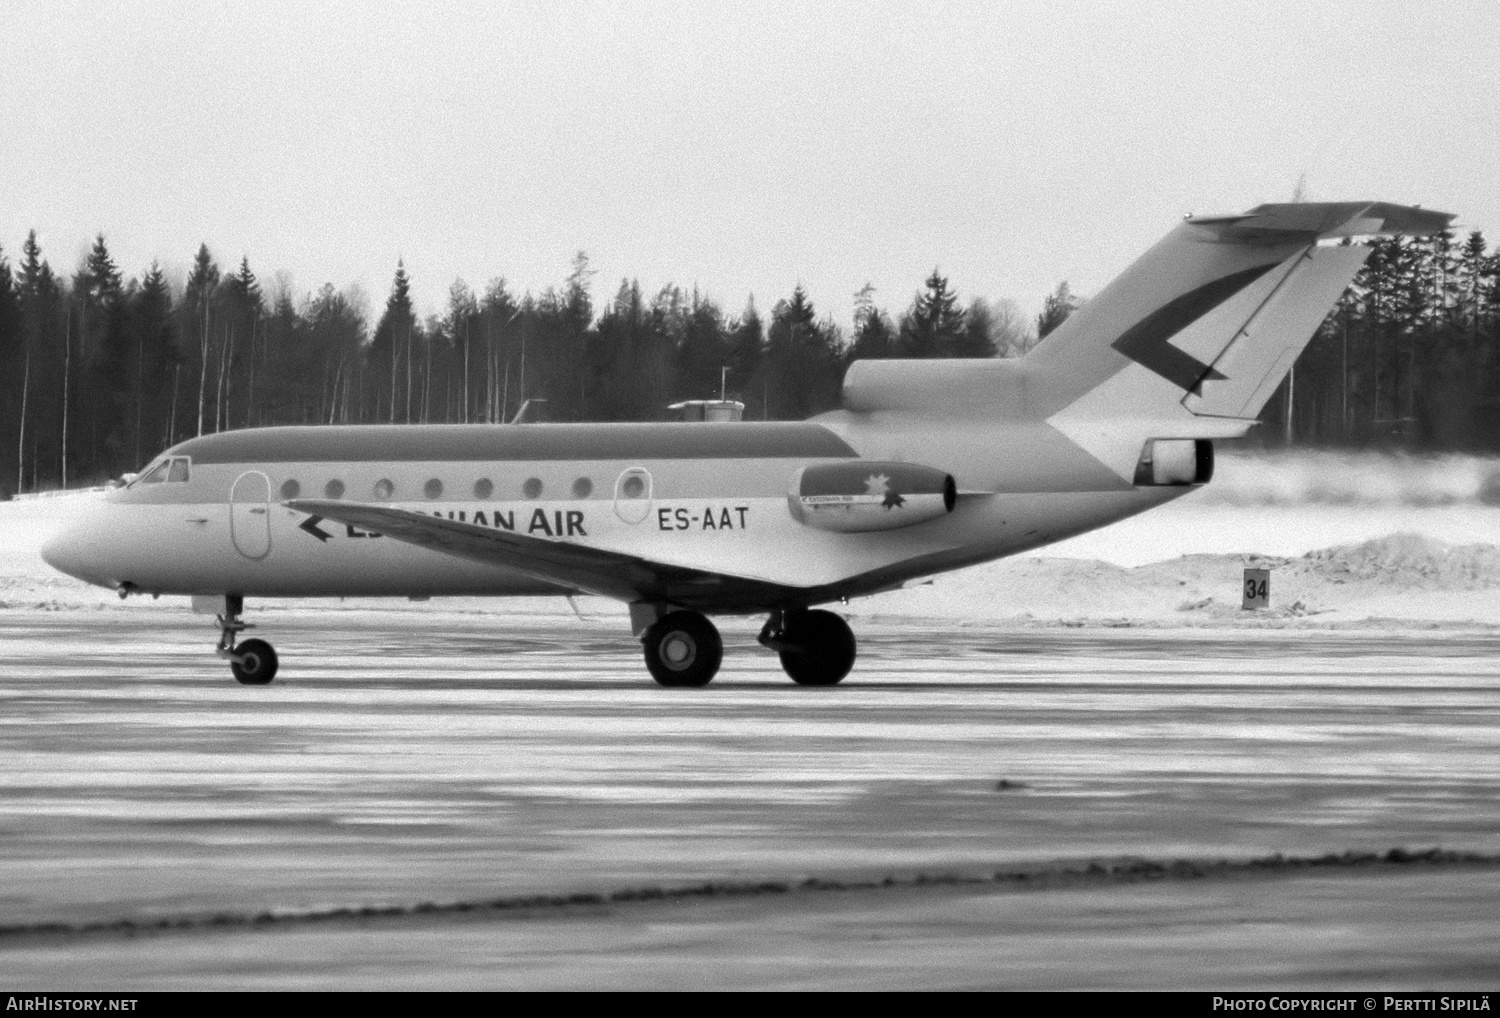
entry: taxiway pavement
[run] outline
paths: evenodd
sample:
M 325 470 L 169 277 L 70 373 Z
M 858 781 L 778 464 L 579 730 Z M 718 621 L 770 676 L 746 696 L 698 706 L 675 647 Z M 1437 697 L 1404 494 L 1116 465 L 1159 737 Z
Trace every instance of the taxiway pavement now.
M 1500 845 L 1500 635 L 1476 630 L 1156 630 L 861 624 L 857 671 L 833 690 L 795 688 L 753 640 L 753 622 L 727 622 L 725 670 L 707 690 L 659 690 L 617 621 L 450 611 L 267 610 L 251 617 L 282 655 L 282 675 L 268 688 L 239 687 L 210 652 L 214 633 L 204 618 L 146 603 L 112 609 L 6 610 L 0 626 L 0 926 L 316 910 L 738 881 L 982 872 L 1004 865 L 1096 858 L 1239 858 L 1432 846 L 1495 853 Z M 525 918 L 124 937 L 15 934 L 0 937 L 0 981 L 29 988 L 352 985 L 1338 985 L 1337 973 L 1385 971 L 1400 985 L 1493 983 L 1500 970 L 1500 881 L 1490 872 L 1458 870 L 1385 879 L 1354 874 L 998 894 L 990 890 L 900 891 L 611 908 Z M 697 964 L 690 977 L 668 979 L 673 960 Z M 1376 968 L 1337 967 L 1362 952 Z

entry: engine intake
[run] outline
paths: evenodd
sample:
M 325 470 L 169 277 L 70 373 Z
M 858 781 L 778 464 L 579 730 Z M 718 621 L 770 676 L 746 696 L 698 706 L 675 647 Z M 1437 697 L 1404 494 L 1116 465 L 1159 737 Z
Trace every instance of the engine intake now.
M 818 529 L 840 532 L 861 532 L 897 529 L 929 521 L 951 512 L 956 504 L 957 491 L 953 476 L 933 468 L 907 462 L 859 461 L 805 466 L 792 476 L 788 502 L 791 513 L 801 523 Z

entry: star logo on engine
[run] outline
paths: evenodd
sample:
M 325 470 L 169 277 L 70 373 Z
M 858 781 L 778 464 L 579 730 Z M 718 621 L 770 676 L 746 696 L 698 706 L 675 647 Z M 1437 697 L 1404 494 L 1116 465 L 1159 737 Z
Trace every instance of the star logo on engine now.
M 904 505 L 906 501 L 900 494 L 890 489 L 888 475 L 880 474 L 865 478 L 866 495 L 883 495 L 882 506 L 887 509 Z

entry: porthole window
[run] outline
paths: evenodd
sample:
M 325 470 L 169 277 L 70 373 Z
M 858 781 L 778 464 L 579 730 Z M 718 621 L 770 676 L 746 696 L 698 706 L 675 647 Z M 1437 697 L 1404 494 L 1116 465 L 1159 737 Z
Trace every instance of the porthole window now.
M 298 481 L 294 479 L 287 479 L 281 486 L 280 490 L 282 498 L 288 500 L 297 498 L 300 493 L 300 485 Z
M 579 477 L 574 482 L 572 486 L 572 493 L 575 498 L 586 498 L 593 492 L 593 483 L 588 477 Z
M 652 478 L 648 471 L 641 467 L 632 467 L 622 472 L 616 479 L 614 486 L 614 509 L 617 516 L 623 521 L 632 525 L 641 523 L 651 514 L 652 502 Z
M 390 499 L 394 492 L 394 483 L 388 479 L 380 479 L 374 486 L 374 494 L 376 498 L 384 500 Z
M 526 498 L 531 499 L 536 499 L 541 495 L 543 488 L 543 482 L 538 478 L 533 477 L 524 482 L 522 490 Z
M 481 499 L 489 499 L 493 492 L 494 487 L 492 482 L 486 478 L 481 478 L 473 485 L 473 493 L 476 498 Z
M 338 499 L 343 496 L 345 489 L 343 482 L 337 479 L 331 479 L 325 486 L 324 493 L 326 498 L 333 499 Z
M 427 481 L 423 490 L 427 498 L 432 499 L 436 499 L 440 498 L 443 492 L 443 483 L 439 480 L 435 478 Z

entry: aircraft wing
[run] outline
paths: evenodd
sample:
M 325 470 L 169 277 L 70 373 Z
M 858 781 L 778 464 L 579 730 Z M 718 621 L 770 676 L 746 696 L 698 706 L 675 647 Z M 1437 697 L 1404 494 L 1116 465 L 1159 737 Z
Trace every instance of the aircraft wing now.
M 605 596 L 626 602 L 647 601 L 710 609 L 727 605 L 781 603 L 791 589 L 765 581 L 651 561 L 637 556 L 571 543 L 549 540 L 385 506 L 321 499 L 294 499 L 284 503 L 289 509 L 382 534 L 390 538 L 469 560 L 500 567 L 579 592 Z

